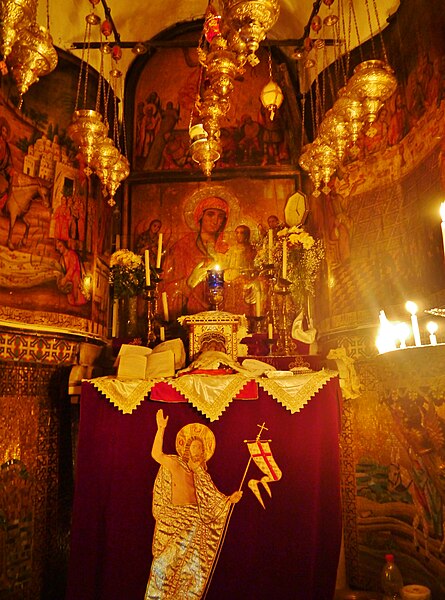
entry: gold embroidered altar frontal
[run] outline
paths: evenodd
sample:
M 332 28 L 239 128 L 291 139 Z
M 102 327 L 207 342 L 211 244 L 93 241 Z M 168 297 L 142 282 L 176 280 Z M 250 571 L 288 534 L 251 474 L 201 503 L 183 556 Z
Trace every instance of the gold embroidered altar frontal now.
M 157 384 L 164 383 L 177 392 L 211 421 L 217 421 L 229 405 L 241 390 L 252 381 L 266 392 L 293 414 L 300 411 L 319 390 L 330 380 L 338 375 L 337 371 L 324 369 L 302 374 L 291 374 L 273 378 L 261 377 L 249 377 L 240 373 L 219 375 L 193 374 L 170 378 L 142 380 L 141 379 L 123 380 L 110 376 L 87 380 L 115 406 L 122 412 L 126 414 L 132 413 L 150 393 Z

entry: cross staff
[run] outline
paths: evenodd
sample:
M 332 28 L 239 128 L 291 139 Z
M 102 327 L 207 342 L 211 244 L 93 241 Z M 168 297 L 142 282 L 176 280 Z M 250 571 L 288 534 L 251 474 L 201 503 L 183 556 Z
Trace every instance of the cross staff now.
M 226 520 L 223 533 L 220 539 L 218 548 L 212 567 L 202 598 L 205 599 L 207 595 L 215 570 L 221 551 L 222 546 L 225 540 L 226 535 L 230 519 L 235 505 L 233 503 L 229 510 Z M 252 460 L 251 454 L 248 462 L 239 487 L 240 492 L 246 477 L 250 464 Z M 264 421 L 262 425 L 257 425 L 260 429 L 254 441 L 259 442 L 263 430 L 269 431 L 265 426 Z M 245 443 L 249 442 L 249 440 L 244 440 Z
M 255 439 L 256 440 L 244 440 L 244 443 L 247 443 L 255 441 L 256 442 L 260 441 L 261 433 L 262 435 L 263 430 L 268 431 L 268 429 L 265 425 L 264 421 L 262 425 L 257 424 L 257 425 L 260 429 Z M 250 465 L 252 460 L 252 455 L 250 455 L 249 458 L 246 468 L 244 473 L 239 487 L 239 491 L 241 491 L 243 485 Z M 261 440 L 270 442 L 272 440 Z

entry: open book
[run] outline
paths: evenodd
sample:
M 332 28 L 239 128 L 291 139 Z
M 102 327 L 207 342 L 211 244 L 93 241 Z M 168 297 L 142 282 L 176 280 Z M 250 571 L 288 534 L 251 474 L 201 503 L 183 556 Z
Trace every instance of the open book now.
M 161 377 L 169 377 L 175 375 L 175 358 L 172 350 L 154 351 L 149 347 L 127 344 L 122 344 L 117 358 L 115 364 L 117 367 L 117 378 L 147 379 Z

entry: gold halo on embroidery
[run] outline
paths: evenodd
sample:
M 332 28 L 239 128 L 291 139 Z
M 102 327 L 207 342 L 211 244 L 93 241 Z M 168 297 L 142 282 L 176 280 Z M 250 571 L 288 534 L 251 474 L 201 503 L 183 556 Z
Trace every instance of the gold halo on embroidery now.
M 201 439 L 204 445 L 205 460 L 208 461 L 214 453 L 216 445 L 215 437 L 212 431 L 205 425 L 198 423 L 191 423 L 181 428 L 176 437 L 176 452 L 182 459 L 184 454 L 187 443 L 192 439 L 197 437 L 197 438 Z

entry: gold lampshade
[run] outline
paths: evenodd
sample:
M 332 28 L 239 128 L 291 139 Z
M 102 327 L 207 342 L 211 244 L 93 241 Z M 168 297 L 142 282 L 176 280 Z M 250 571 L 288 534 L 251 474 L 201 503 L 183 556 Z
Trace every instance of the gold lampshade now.
M 359 133 L 363 126 L 362 113 L 363 115 L 363 108 L 361 103 L 358 99 L 350 97 L 346 92 L 346 88 L 342 88 L 339 91 L 339 96 L 334 105 L 332 110 L 339 118 L 346 122 L 349 130 L 351 139 L 354 143 L 357 141 Z
M 218 49 L 217 50 L 208 54 L 206 62 L 207 76 L 209 79 L 212 90 L 221 97 L 226 96 L 233 91 L 234 83 L 234 79 L 238 69 L 235 53 L 228 50 Z
M 361 63 L 355 67 L 354 73 L 348 82 L 346 87 L 348 95 L 356 98 L 361 101 L 364 108 L 364 115 L 367 121 L 371 123 L 375 121 L 379 110 L 385 101 L 390 97 L 397 87 L 397 81 L 391 68 L 384 61 L 376 60 L 369 60 Z
M 225 5 L 225 13 L 224 17 L 230 28 L 239 31 L 240 36 L 245 43 L 248 51 L 248 55 L 247 59 L 252 66 L 258 65 L 259 60 L 255 54 L 258 49 L 260 42 L 265 38 L 267 33 L 274 25 L 278 18 L 280 10 L 278 0 L 226 0 Z
M 316 161 L 315 150 L 315 143 L 311 143 L 304 146 L 303 151 L 299 159 L 299 164 L 304 170 L 308 172 L 310 178 L 313 184 L 314 189 L 312 193 L 317 198 L 320 194 L 319 188 L 321 184 L 322 179 L 322 175 L 320 167 Z
M 260 94 L 260 99 L 262 104 L 268 112 L 271 121 L 273 120 L 277 110 L 278 110 L 282 103 L 284 98 L 283 93 L 281 89 L 276 82 L 275 83 L 271 78 L 268 83 L 265 85 Z
M 92 146 L 96 147 L 107 135 L 107 126 L 104 124 L 102 116 L 98 111 L 87 109 L 83 109 L 74 111 L 72 120 L 68 128 L 68 134 L 78 147 Z
M 35 23 L 20 31 L 8 59 L 8 63 L 13 77 L 16 83 L 20 96 L 26 93 L 31 85 L 39 80 L 39 77 L 46 75 L 56 68 L 58 60 L 58 56 L 52 42 L 52 38 L 47 29 Z
M 322 139 L 324 139 L 334 148 L 338 158 L 342 160 L 347 146 L 350 139 L 350 134 L 347 123 L 343 120 L 331 109 L 330 109 L 324 117 L 319 129 L 319 134 Z
M 203 101 L 199 104 L 199 112 L 204 128 L 208 134 L 209 138 L 218 138 L 220 133 L 220 123 L 222 119 L 227 113 L 230 107 L 229 100 L 225 97 L 220 97 L 211 90 L 205 93 Z
M 37 0 L 1 0 L 0 5 L 0 58 L 5 59 L 9 56 L 20 31 L 35 22 L 37 15 Z
M 221 150 L 219 140 L 210 138 L 204 139 L 206 138 L 197 140 L 191 144 L 191 152 L 193 160 L 198 163 L 204 174 L 208 177 L 210 176 L 216 162 L 220 158 Z
M 94 162 L 94 167 L 103 184 L 104 183 L 103 179 L 107 174 L 108 171 L 116 164 L 119 159 L 120 155 L 119 151 L 114 144 L 113 140 L 108 137 L 97 144 L 97 157 Z
M 108 205 L 114 206 L 115 204 L 114 196 L 123 180 L 127 178 L 130 172 L 130 168 L 128 159 L 123 155 L 121 154 L 117 162 L 112 166 L 107 175 L 105 186 L 109 193 Z

